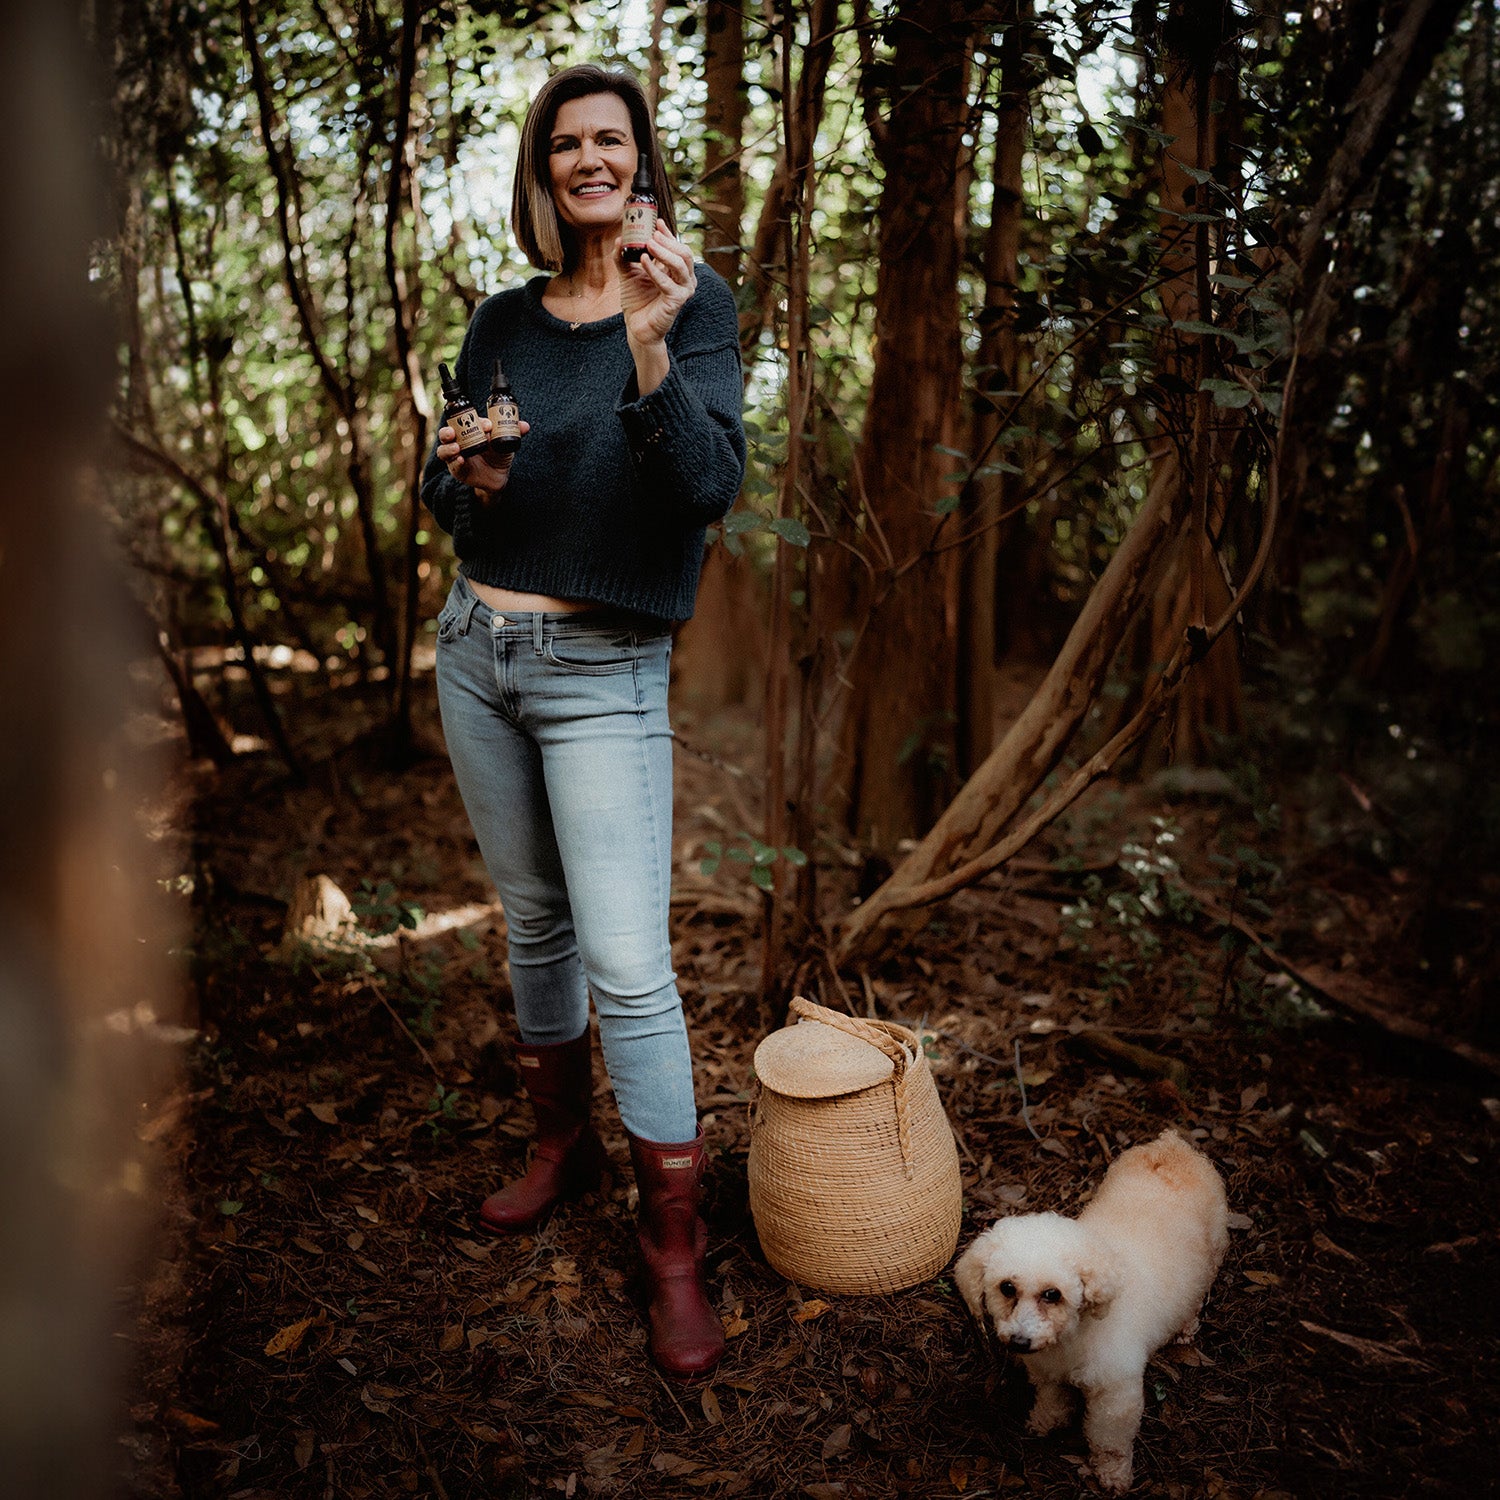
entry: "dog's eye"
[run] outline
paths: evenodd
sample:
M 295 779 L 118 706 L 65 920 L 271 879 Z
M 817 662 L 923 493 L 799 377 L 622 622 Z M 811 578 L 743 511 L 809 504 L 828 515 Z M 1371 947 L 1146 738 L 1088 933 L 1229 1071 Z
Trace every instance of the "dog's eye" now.
M 1040 1298 L 1041 1301 L 1048 1304 L 1058 1304 L 1062 1299 L 1062 1294 L 1057 1288 L 1048 1288 L 1041 1293 Z
M 1014 1283 L 1009 1280 L 1003 1280 L 999 1285 L 999 1291 L 1004 1297 L 1013 1299 L 1016 1295 L 1016 1289 Z

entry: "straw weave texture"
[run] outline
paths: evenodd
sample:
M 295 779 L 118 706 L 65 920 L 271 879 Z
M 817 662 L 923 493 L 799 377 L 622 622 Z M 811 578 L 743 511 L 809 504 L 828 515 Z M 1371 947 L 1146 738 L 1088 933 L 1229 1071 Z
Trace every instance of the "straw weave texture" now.
M 894 1023 L 860 1021 L 798 999 L 792 1009 L 807 1021 L 833 1026 L 898 1059 L 893 1077 L 883 1082 L 827 1098 L 790 1097 L 763 1085 L 758 1105 L 748 1163 L 750 1204 L 764 1255 L 774 1268 L 797 1283 L 839 1293 L 868 1294 L 898 1291 L 938 1274 L 953 1256 L 960 1227 L 961 1191 L 957 1149 L 918 1036 Z M 808 1079 L 800 1091 L 816 1092 L 816 1081 Z

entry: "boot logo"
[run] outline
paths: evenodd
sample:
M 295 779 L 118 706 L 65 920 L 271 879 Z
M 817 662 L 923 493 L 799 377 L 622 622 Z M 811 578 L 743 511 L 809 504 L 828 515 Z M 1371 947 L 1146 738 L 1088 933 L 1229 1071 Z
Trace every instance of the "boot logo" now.
M 692 1155 L 685 1156 L 662 1157 L 660 1164 L 663 1170 L 670 1170 L 691 1168 L 694 1164 L 694 1159 Z
M 524 1068 L 535 1069 L 539 1069 L 542 1065 L 540 1057 L 522 1055 L 518 1059 L 519 1065 Z

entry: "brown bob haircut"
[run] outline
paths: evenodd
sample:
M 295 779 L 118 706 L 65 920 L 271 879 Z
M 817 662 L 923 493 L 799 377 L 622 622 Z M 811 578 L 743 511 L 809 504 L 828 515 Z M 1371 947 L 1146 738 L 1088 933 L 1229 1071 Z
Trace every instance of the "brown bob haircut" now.
M 599 94 L 614 94 L 627 105 L 637 149 L 646 151 L 651 167 L 658 216 L 672 234 L 676 233 L 671 191 L 650 110 L 641 86 L 631 74 L 586 63 L 557 73 L 546 82 L 531 103 L 523 125 L 513 191 L 511 222 L 516 241 L 533 267 L 554 272 L 574 269 L 578 245 L 570 228 L 560 220 L 553 197 L 549 163 L 551 137 L 557 113 L 564 102 Z

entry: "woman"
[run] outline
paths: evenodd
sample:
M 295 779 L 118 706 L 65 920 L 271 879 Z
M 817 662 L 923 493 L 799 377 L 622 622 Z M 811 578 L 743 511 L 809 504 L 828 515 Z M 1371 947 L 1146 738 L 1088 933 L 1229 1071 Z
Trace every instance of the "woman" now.
M 511 214 L 514 231 L 531 264 L 553 273 L 487 299 L 472 316 L 455 372 L 470 397 L 482 398 L 498 356 L 529 425 L 512 460 L 460 459 L 454 430 L 444 426 L 424 476 L 423 499 L 452 538 L 461 567 L 439 622 L 437 676 L 443 726 L 460 791 L 507 916 L 510 973 L 521 1039 L 517 1059 L 536 1113 L 537 1147 L 528 1173 L 484 1201 L 479 1218 L 497 1232 L 532 1227 L 558 1200 L 596 1188 L 606 1159 L 590 1119 L 589 991 L 640 1191 L 639 1236 L 650 1286 L 651 1354 L 666 1372 L 683 1377 L 710 1370 L 723 1352 L 723 1332 L 702 1279 L 707 1232 L 699 1211 L 704 1145 L 695 1110 L 690 1052 L 668 941 L 672 800 L 671 736 L 666 707 L 671 622 L 691 616 L 707 525 L 727 512 L 741 485 L 745 459 L 736 307 L 730 289 L 675 236 L 669 188 L 644 94 L 629 76 L 581 66 L 552 77 L 533 102 L 524 125 Z M 621 259 L 621 216 L 642 151 L 652 166 L 659 221 L 638 265 Z

